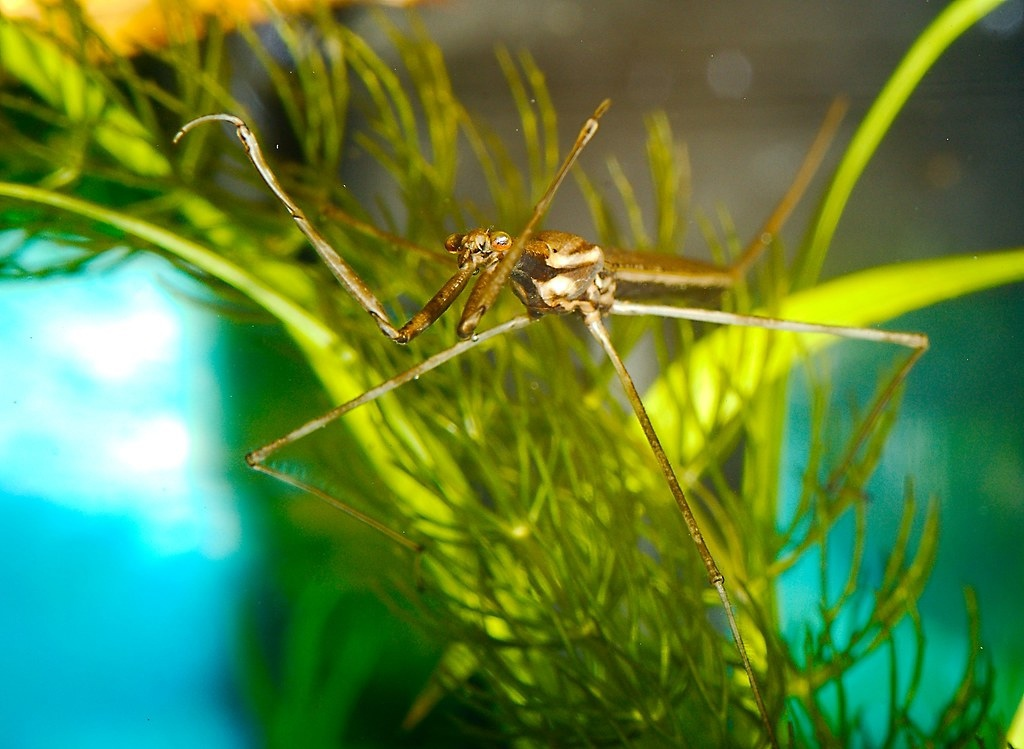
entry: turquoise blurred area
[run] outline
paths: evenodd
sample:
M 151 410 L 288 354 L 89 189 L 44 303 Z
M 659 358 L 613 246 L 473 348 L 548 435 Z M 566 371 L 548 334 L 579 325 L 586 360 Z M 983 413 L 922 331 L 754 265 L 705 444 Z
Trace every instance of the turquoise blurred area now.
M 243 458 L 258 423 L 262 438 L 294 425 L 296 398 L 314 410 L 327 405 L 284 334 L 269 320 L 247 316 L 162 259 L 140 253 L 119 261 L 114 254 L 74 274 L 0 285 L 0 379 L 4 394 L 0 414 L 0 744 L 20 749 L 197 746 L 215 749 L 260 746 L 276 737 L 296 746 L 470 746 L 446 717 L 431 715 L 415 733 L 403 732 L 398 725 L 440 656 L 436 646 L 357 577 L 366 564 L 379 567 L 382 559 L 357 547 L 375 533 L 309 498 L 302 499 L 246 470 Z M 322 534 L 289 530 L 292 511 L 321 518 Z M 39 243 L 19 254 L 40 260 L 63 249 Z M 348 553 L 334 554 L 348 540 Z
M 253 566 L 253 538 L 243 538 L 237 491 L 224 473 L 224 445 L 219 438 L 222 403 L 216 372 L 209 367 L 219 325 L 215 313 L 182 299 L 200 288 L 161 260 L 140 255 L 122 264 L 74 275 L 3 285 L 0 289 L 0 379 L 4 395 L 0 408 L 0 687 L 0 744 L 12 747 L 241 747 L 253 744 L 252 726 L 239 698 L 237 630 L 245 580 Z M 35 247 L 32 252 L 55 252 L 55 248 Z
M 977 655 L 995 674 L 993 716 L 1008 727 L 1024 692 L 1024 644 L 1017 625 L 1024 617 L 1019 578 L 1024 569 L 1024 546 L 1019 542 L 1024 513 L 1020 480 L 1024 473 L 1024 388 L 1020 387 L 1024 342 L 1019 323 L 1024 317 L 1024 287 L 1014 285 L 944 303 L 892 321 L 888 329 L 927 331 L 933 345 L 909 377 L 899 414 L 878 468 L 869 485 L 863 571 L 856 588 L 860 601 L 843 614 L 849 629 L 862 620 L 883 574 L 905 510 L 905 485 L 911 481 L 917 505 L 910 551 L 917 549 L 927 502 L 938 502 L 940 520 L 937 559 L 919 606 L 925 641 L 924 665 L 914 713 L 926 727 L 938 719 L 937 708 L 952 696 L 966 668 L 969 644 L 964 589 L 969 586 L 979 596 L 981 648 Z M 901 353 L 880 346 L 849 343 L 838 346 L 821 364 L 828 370 L 833 413 L 842 415 L 850 402 L 865 403 L 876 383 L 872 373 L 884 372 Z M 782 631 L 793 647 L 799 647 L 805 628 L 820 629 L 819 553 L 811 553 L 784 576 L 779 588 Z M 791 409 L 784 454 L 781 516 L 791 517 L 804 476 L 811 424 L 808 378 L 797 370 L 790 386 Z M 846 683 L 854 700 L 879 741 L 884 736 L 890 653 L 883 651 L 865 661 Z M 854 549 L 854 524 L 848 516 L 833 538 L 828 552 L 829 600 L 834 601 L 845 583 Z M 899 688 L 908 686 L 916 647 L 912 626 L 906 620 L 898 627 L 896 660 Z

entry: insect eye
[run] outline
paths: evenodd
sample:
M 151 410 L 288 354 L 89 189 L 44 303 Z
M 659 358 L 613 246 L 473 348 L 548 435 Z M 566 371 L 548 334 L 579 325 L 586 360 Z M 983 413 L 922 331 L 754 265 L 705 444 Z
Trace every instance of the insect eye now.
M 458 253 L 464 238 L 464 234 L 454 233 L 447 237 L 444 244 L 447 251 L 454 254 Z
M 504 232 L 496 232 L 492 237 L 491 242 L 492 246 L 498 249 L 504 249 L 510 247 L 512 243 L 512 239 L 510 235 Z

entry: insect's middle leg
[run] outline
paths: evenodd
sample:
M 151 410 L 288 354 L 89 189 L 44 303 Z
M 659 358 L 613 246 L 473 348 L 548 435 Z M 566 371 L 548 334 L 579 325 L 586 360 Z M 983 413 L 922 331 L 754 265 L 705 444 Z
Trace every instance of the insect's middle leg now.
M 488 330 L 471 339 L 464 340 L 420 362 L 414 366 L 368 390 L 357 397 L 301 425 L 287 434 L 248 454 L 245 459 L 249 466 L 258 471 L 313 495 L 334 507 L 380 532 L 397 543 L 417 553 L 423 550 L 421 545 L 370 516 L 342 502 L 328 493 L 296 477 L 267 465 L 266 461 L 276 452 L 337 420 L 353 410 L 374 400 L 408 382 L 415 379 L 484 342 L 509 332 L 526 327 L 533 320 L 527 316 L 519 316 Z

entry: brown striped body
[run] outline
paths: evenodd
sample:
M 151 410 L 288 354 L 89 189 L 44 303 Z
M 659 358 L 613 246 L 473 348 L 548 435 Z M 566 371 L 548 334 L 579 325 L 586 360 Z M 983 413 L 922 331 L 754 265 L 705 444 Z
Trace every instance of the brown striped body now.
M 614 294 L 614 279 L 605 266 L 604 254 L 600 247 L 574 234 L 557 231 L 541 231 L 531 236 L 510 275 L 511 288 L 532 316 L 578 312 L 583 314 L 604 313 L 610 309 Z M 447 250 L 458 256 L 460 266 L 483 270 L 493 268 L 514 242 L 505 232 L 476 229 L 464 234 L 454 234 L 445 242 Z
M 521 257 L 510 275 L 512 290 L 534 316 L 552 313 L 563 314 L 575 311 L 588 312 L 595 310 L 603 313 L 610 309 L 614 293 L 614 281 L 605 267 L 604 254 L 600 247 L 576 235 L 558 231 L 542 231 L 534 235 L 527 244 Z
M 560 231 L 541 231 L 531 236 L 509 277 L 512 289 L 532 316 L 596 311 L 603 314 L 609 310 L 615 298 L 623 299 L 678 295 L 687 290 L 725 289 L 732 285 L 735 276 L 729 269 L 677 256 L 655 253 L 608 251 L 574 234 Z M 492 268 L 515 243 L 506 232 L 480 229 L 449 236 L 445 247 L 458 257 L 460 267 L 475 272 Z

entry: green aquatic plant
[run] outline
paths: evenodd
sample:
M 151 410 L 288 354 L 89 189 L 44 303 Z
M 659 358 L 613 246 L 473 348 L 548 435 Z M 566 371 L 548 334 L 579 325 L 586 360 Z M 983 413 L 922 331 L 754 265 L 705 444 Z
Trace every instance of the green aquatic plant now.
M 439 665 L 414 704 L 410 725 L 452 691 L 473 707 L 464 732 L 475 739 L 517 744 L 756 745 L 765 741 L 753 701 L 702 567 L 640 434 L 616 402 L 612 369 L 594 358 L 574 326 L 554 319 L 460 358 L 282 455 L 279 465 L 426 546 L 419 559 L 380 536 L 353 529 L 360 546 L 341 546 L 322 526 L 347 523 L 294 498 L 274 500 L 268 510 L 300 533 L 281 532 L 280 584 L 291 607 L 279 655 L 252 646 L 250 696 L 272 742 L 332 745 L 351 732 L 359 697 L 350 685 L 373 666 L 355 656 L 351 637 L 372 637 L 358 616 L 338 616 L 357 596 L 323 577 L 340 572 L 381 593 L 395 612 L 444 647 Z M 305 19 L 277 15 L 261 30 L 243 24 L 232 37 L 179 9 L 170 44 L 135 60 L 116 56 L 72 3 L 56 9 L 76 22 L 45 27 L 0 18 L 0 220 L 15 235 L 3 242 L 0 274 L 13 280 L 81 270 L 99 258 L 145 251 L 158 253 L 233 301 L 245 299 L 281 323 L 331 403 L 341 403 L 456 340 L 453 320 L 442 318 L 428 335 L 404 348 L 389 344 L 323 268 L 224 133 L 209 127 L 170 147 L 174 130 L 195 115 L 227 110 L 259 123 L 231 93 L 238 47 L 243 46 L 268 83 L 292 157 L 273 156 L 280 175 L 334 245 L 399 316 L 434 292 L 451 270 L 438 239 L 473 225 L 520 228 L 558 165 L 557 120 L 542 74 L 529 57 L 498 53 L 519 118 L 527 167 L 520 169 L 512 147 L 474 116 L 452 90 L 441 51 L 413 20 L 409 31 L 382 21 L 402 66 L 397 74 L 367 43 L 324 9 Z M 811 354 L 831 341 L 755 330 L 623 319 L 614 324 L 615 341 L 627 352 L 651 338 L 661 373 L 644 395 L 726 577 L 778 733 L 801 743 L 846 743 L 865 728 L 847 698 L 848 674 L 873 654 L 891 653 L 887 742 L 955 744 L 986 730 L 989 672 L 972 656 L 938 723 L 922 724 L 911 715 L 926 643 L 914 613 L 938 543 L 939 520 L 933 502 L 919 516 L 912 488 L 907 488 L 903 523 L 880 581 L 869 595 L 857 587 L 864 539 L 865 490 L 897 412 L 890 406 L 857 446 L 855 426 L 837 430 L 825 386 L 817 389 L 802 493 L 793 516 L 780 519 L 778 494 L 788 372 L 796 366 L 818 372 Z M 925 305 L 1024 277 L 1023 249 L 883 267 L 820 284 L 816 278 L 846 197 L 871 153 L 927 68 L 960 33 L 996 3 L 958 0 L 924 33 L 862 124 L 826 193 L 806 245 L 789 260 L 775 244 L 751 279 L 721 300 L 730 309 L 851 325 L 876 324 Z M 655 226 L 649 230 L 631 185 L 612 161 L 615 204 L 582 173 L 578 181 L 594 216 L 594 238 L 607 246 L 680 251 L 683 162 L 664 116 L 646 121 Z M 779 632 L 776 580 L 801 560 L 821 558 L 820 620 L 797 642 Z M 839 571 L 824 564 L 839 525 L 852 519 L 856 529 L 849 567 Z M 467 155 L 487 180 L 487 197 L 459 198 L 457 167 Z M 908 681 L 895 657 L 897 627 L 910 621 L 917 650 Z M 341 180 L 353 159 L 381 183 L 363 200 Z M 39 258 L 35 237 L 61 240 L 66 254 Z M 736 242 L 726 226 L 719 257 L 727 261 Z M 492 317 L 511 315 L 515 302 L 503 298 Z M 266 34 L 286 53 L 284 60 L 267 53 Z M 259 433 L 251 446 L 279 435 Z

